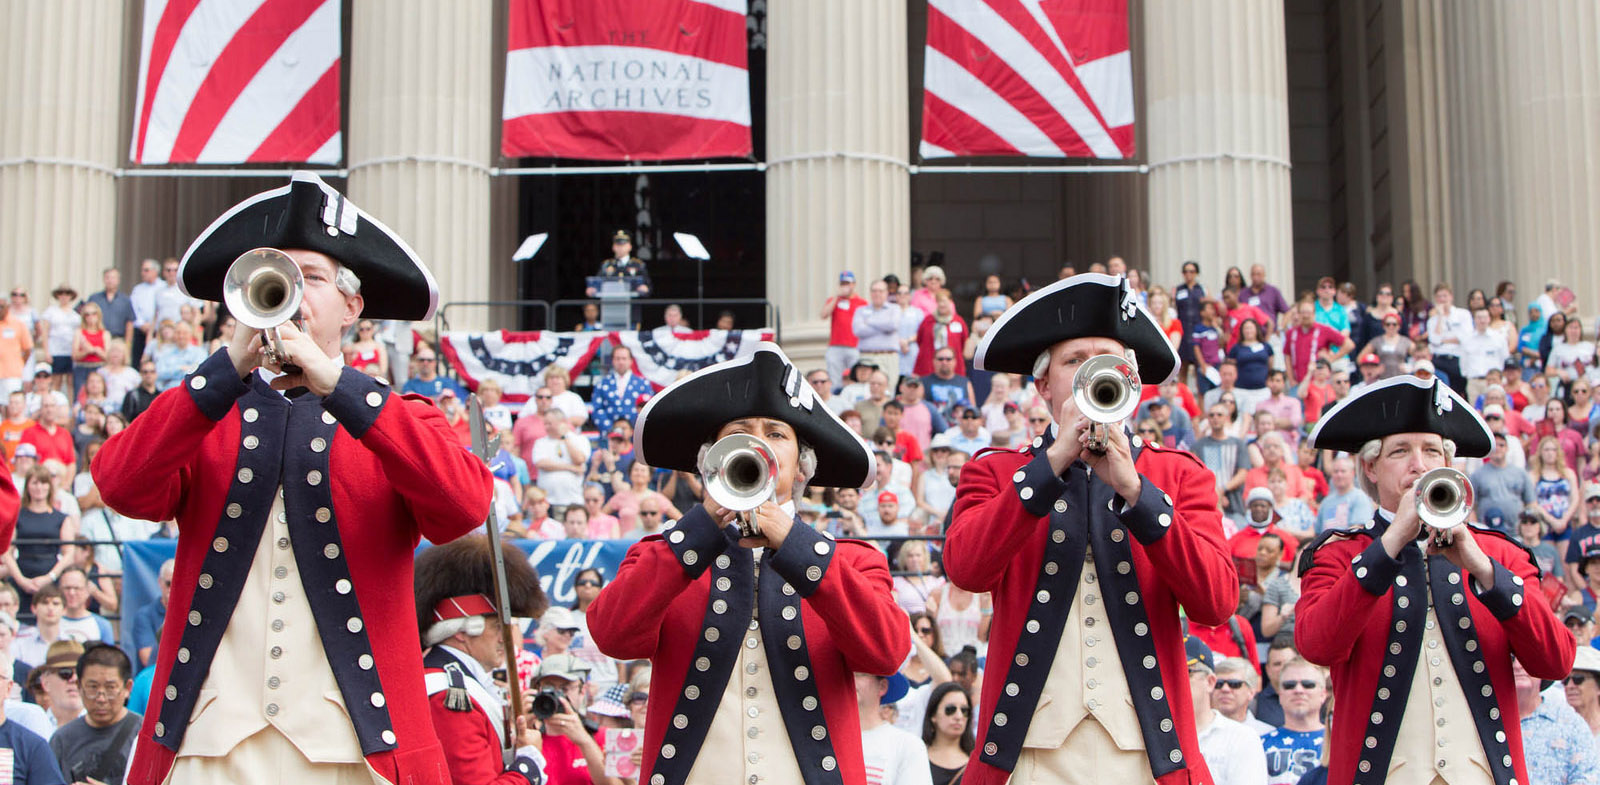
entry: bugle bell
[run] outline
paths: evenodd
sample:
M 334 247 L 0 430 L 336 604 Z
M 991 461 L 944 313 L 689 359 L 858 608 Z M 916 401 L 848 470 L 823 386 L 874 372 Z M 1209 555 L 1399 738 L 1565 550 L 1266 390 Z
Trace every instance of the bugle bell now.
M 1081 364 L 1075 374 L 1073 384 L 1073 398 L 1078 409 L 1091 423 L 1087 448 L 1094 453 L 1104 453 L 1107 444 L 1108 428 L 1125 420 L 1138 409 L 1141 385 L 1135 370 L 1127 358 L 1113 354 L 1101 354 L 1089 358 Z
M 1427 472 L 1418 479 L 1415 485 L 1415 498 L 1418 515 L 1424 524 L 1436 530 L 1452 529 L 1466 521 L 1474 504 L 1475 492 L 1467 476 L 1454 468 L 1442 467 Z
M 735 433 L 717 440 L 706 452 L 701 461 L 699 469 L 707 495 L 720 506 L 736 512 L 741 537 L 756 537 L 762 534 L 749 513 L 773 497 L 779 469 L 774 451 L 764 440 L 748 434 Z
M 230 313 L 238 323 L 263 332 L 267 365 L 281 365 L 285 354 L 276 328 L 298 315 L 304 294 L 304 280 L 298 264 L 285 252 L 272 248 L 256 248 L 237 257 L 227 270 L 223 284 L 223 299 Z

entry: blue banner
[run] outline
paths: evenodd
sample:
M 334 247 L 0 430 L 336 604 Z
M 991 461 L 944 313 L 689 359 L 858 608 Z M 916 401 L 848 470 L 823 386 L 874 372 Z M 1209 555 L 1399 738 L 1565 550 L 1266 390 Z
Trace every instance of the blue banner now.
M 634 543 L 629 540 L 539 540 L 511 539 L 511 543 L 524 552 L 540 577 L 541 585 L 552 605 L 570 606 L 575 600 L 574 579 L 583 569 L 598 568 L 608 580 L 615 576 L 628 548 Z M 150 540 L 137 542 L 125 542 L 122 547 L 124 574 L 121 612 L 123 619 L 133 619 L 146 604 L 160 602 L 158 574 L 161 564 L 175 556 L 176 540 Z M 431 546 L 425 540 L 417 552 Z M 124 641 L 124 649 L 130 648 L 128 642 Z

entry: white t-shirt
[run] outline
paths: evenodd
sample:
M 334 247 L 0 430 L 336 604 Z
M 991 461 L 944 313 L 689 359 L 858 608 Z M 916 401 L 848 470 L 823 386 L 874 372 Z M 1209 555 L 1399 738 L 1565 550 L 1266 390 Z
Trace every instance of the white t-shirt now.
M 588 441 L 569 432 L 563 439 L 557 439 L 547 436 L 535 441 L 531 454 L 534 469 L 540 461 L 554 460 L 566 463 L 584 464 L 589 457 L 590 451 Z M 571 471 L 555 471 L 538 469 L 537 486 L 545 491 L 552 506 L 567 506 L 582 504 L 582 473 Z
M 1211 723 L 1198 734 L 1198 744 L 1216 785 L 1265 785 L 1267 781 L 1267 768 L 1264 750 L 1259 735 L 1243 724 L 1223 716 L 1213 708 Z
M 1568 344 L 1564 341 L 1554 341 L 1547 365 L 1547 371 L 1568 370 L 1575 370 L 1577 365 L 1581 364 L 1586 367 L 1592 365 L 1595 352 L 1595 345 L 1587 341 L 1581 341 L 1575 344 Z
M 920 738 L 892 725 L 884 724 L 862 733 L 862 750 L 867 784 L 872 785 L 931 785 L 932 779 L 926 748 Z
M 43 311 L 40 318 L 49 324 L 47 350 L 51 356 L 70 356 L 76 332 L 81 324 L 81 318 L 79 314 L 69 309 L 65 309 L 53 304 Z

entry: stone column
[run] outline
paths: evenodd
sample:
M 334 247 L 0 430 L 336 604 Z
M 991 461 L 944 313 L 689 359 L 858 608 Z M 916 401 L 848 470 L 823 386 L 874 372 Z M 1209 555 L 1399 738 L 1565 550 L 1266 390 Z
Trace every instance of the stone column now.
M 115 263 L 117 170 L 123 156 L 119 144 L 123 86 L 123 22 L 126 3 L 97 0 L 61 0 L 57 2 L 0 1 L 0 17 L 8 21 L 0 31 L 0 253 L 8 278 L 4 285 L 26 287 L 36 310 L 51 304 L 50 290 L 61 281 L 73 285 L 82 297 L 100 288 L 100 270 Z
M 893 271 L 908 280 L 910 249 L 908 149 L 907 33 L 905 0 L 803 0 L 772 3 L 768 14 L 766 295 L 780 308 L 785 349 L 798 362 L 819 361 L 827 342 L 828 323 L 816 317 L 825 299 L 835 291 L 839 270 L 854 271 L 862 297 L 869 282 Z
M 1292 232 L 1286 44 L 1282 0 L 1149 0 L 1144 12 L 1145 113 L 1140 119 L 1144 156 L 1149 163 L 1149 261 L 1150 279 L 1168 285 L 1181 279 L 1180 267 L 1185 258 L 1200 261 L 1207 287 L 1219 287 L 1224 269 L 1236 264 L 1247 273 L 1251 264 L 1264 264 L 1268 279 L 1292 297 L 1295 289 Z
M 1509 267 L 1518 286 L 1518 303 L 1521 308 L 1538 296 L 1547 277 L 1557 278 L 1576 292 L 1586 336 L 1593 336 L 1596 293 L 1600 291 L 1600 268 L 1594 257 L 1600 241 L 1600 169 L 1595 163 L 1600 157 L 1600 54 L 1593 45 L 1600 37 L 1600 8 L 1590 0 L 1538 0 L 1516 4 L 1503 15 L 1506 47 L 1505 97 L 1508 105 L 1512 232 Z
M 490 259 L 490 175 L 492 124 L 499 115 L 491 90 L 492 57 L 502 56 L 492 34 L 493 0 L 458 0 L 444 4 L 427 0 L 354 0 L 350 26 L 348 141 L 349 195 L 357 204 L 402 236 L 417 252 L 438 280 L 441 302 L 491 299 L 490 266 L 502 262 Z M 482 329 L 490 325 L 488 309 L 464 307 L 449 314 L 454 329 Z
M 1456 281 L 1457 297 L 1462 299 L 1472 287 L 1482 287 L 1490 296 L 1497 281 L 1512 278 L 1513 206 L 1509 136 L 1512 118 L 1506 82 L 1508 68 L 1504 30 L 1507 20 L 1506 7 L 1499 2 L 1446 3 L 1443 7 L 1448 116 L 1450 138 L 1448 197 L 1450 201 L 1452 239 L 1448 264 Z M 1531 291 L 1521 302 L 1524 307 L 1538 291 Z M 1525 319 L 1525 310 L 1516 318 Z

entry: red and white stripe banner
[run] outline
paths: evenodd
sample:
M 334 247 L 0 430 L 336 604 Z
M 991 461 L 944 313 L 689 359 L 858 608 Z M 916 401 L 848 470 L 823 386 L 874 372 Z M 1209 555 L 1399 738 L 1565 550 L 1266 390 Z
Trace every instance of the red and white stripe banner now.
M 745 0 L 509 0 L 509 29 L 503 117 L 502 151 L 505 155 L 610 160 L 652 160 L 749 156 L 753 149 L 750 124 Z
M 1056 157 L 1127 158 L 1134 156 L 1134 103 L 1126 0 L 929 0 L 921 153 L 922 158 L 981 155 Z
M 612 344 L 627 347 L 633 358 L 634 372 L 643 377 L 659 390 L 684 376 L 715 364 L 753 354 L 760 342 L 773 340 L 773 332 L 769 330 L 709 330 L 673 332 L 664 326 L 647 331 L 612 332 L 610 336 Z
M 604 332 L 580 332 L 564 333 L 541 331 L 519 332 L 501 330 L 481 333 L 467 332 L 446 332 L 440 338 L 441 350 L 457 376 L 469 389 L 476 390 L 479 383 L 487 379 L 494 379 L 501 385 L 504 400 L 510 403 L 522 403 L 529 399 L 543 383 L 545 371 L 552 366 L 558 366 L 574 377 L 582 373 L 600 346 L 611 334 Z
M 137 164 L 279 162 L 337 163 L 341 157 L 341 0 L 145 0 L 140 65 L 130 159 Z

